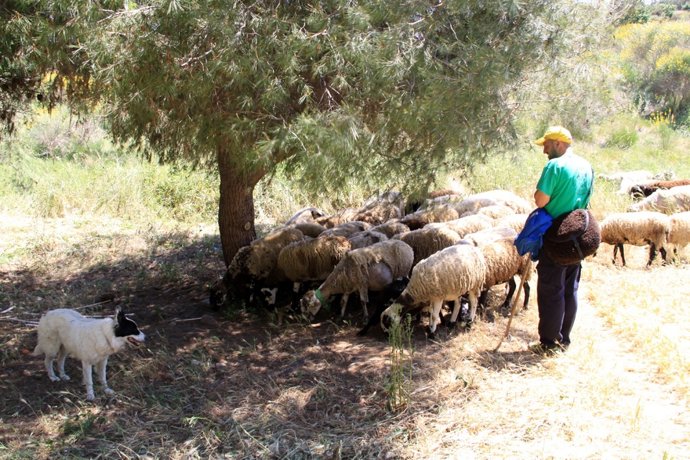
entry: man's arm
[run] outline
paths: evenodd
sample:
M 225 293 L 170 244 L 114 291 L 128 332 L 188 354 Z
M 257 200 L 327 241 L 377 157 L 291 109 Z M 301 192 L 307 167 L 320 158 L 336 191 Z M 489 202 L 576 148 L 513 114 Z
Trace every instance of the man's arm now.
M 550 200 L 550 196 L 545 194 L 545 193 L 537 189 L 534 194 L 534 197 L 535 203 L 538 208 L 542 208 L 548 204 Z

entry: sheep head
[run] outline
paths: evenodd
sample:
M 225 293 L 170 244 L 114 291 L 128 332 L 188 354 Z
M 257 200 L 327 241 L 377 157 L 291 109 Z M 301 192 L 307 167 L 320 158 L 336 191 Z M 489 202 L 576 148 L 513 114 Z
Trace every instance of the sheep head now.
M 392 305 L 385 309 L 381 315 L 380 322 L 381 328 L 385 333 L 389 333 L 390 329 L 395 325 L 398 325 L 400 322 L 403 305 L 400 303 L 393 303 Z
M 318 290 L 310 290 L 304 295 L 300 301 L 300 308 L 303 315 L 313 318 L 319 311 L 322 305 L 324 299 L 320 291 Z

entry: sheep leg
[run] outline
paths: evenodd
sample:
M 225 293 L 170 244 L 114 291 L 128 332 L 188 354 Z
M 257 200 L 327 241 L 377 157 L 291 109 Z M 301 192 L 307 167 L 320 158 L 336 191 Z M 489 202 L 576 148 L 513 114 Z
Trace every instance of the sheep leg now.
M 362 307 L 365 322 L 369 318 L 367 305 L 368 303 L 368 289 L 366 288 L 360 288 L 359 293 L 360 302 Z
M 441 321 L 440 318 L 440 314 L 443 302 L 443 299 L 436 299 L 432 301 L 432 308 L 430 316 L 429 325 L 429 329 L 432 336 L 434 334 L 438 325 Z M 452 315 L 456 315 L 456 310 L 460 311 L 459 310 L 459 301 L 458 301 Z
M 468 292 L 468 296 L 470 305 L 469 314 L 469 318 L 467 322 L 463 326 L 467 328 L 471 327 L 472 323 L 474 322 L 477 310 L 478 303 L 478 299 L 480 294 L 480 290 L 478 288 L 477 290 Z
M 340 314 L 341 318 L 344 318 L 349 295 L 348 293 L 344 293 L 341 298 L 340 302 L 341 310 Z
M 500 310 L 503 316 L 507 317 L 510 311 L 510 303 L 513 295 L 514 295 L 517 285 L 516 285 L 514 277 L 511 277 L 508 281 L 508 292 L 505 300 L 501 306 Z M 482 299 L 480 296 L 479 302 L 480 306 L 482 303 Z M 493 318 L 492 321 L 493 323 Z
M 527 282 L 523 282 L 524 298 L 523 306 L 523 310 L 527 310 L 528 308 L 529 297 L 531 288 Z
M 459 298 L 454 301 L 454 306 L 452 311 L 450 320 L 450 324 L 453 325 L 456 323 L 462 308 L 461 298 Z
M 667 252 L 665 248 L 663 247 L 662 246 L 659 250 L 660 254 L 661 252 L 662 259 L 664 263 L 664 265 L 667 261 Z
M 650 266 L 653 262 L 656 256 L 656 247 L 654 243 L 650 243 L 649 257 L 648 261 L 647 266 Z

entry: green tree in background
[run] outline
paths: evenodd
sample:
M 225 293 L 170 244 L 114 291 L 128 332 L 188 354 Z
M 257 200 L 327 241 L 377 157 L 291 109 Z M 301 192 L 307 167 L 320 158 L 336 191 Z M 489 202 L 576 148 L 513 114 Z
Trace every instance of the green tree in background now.
M 177 0 L 130 2 L 30 1 L 33 10 L 22 15 L 19 9 L 1 14 L 33 23 L 30 46 L 39 65 L 29 75 L 50 73 L 49 94 L 67 94 L 71 101 L 99 107 L 106 115 L 111 133 L 118 141 L 134 141 L 161 161 L 185 159 L 217 168 L 220 176 L 219 226 L 225 262 L 229 263 L 236 251 L 255 237 L 253 191 L 258 181 L 281 167 L 311 190 L 329 194 L 354 177 L 362 184 L 404 185 L 410 189 L 423 189 L 434 181 L 434 169 L 466 166 L 515 139 L 514 124 L 520 105 L 520 93 L 536 65 L 542 72 L 565 49 L 576 8 L 588 8 L 579 2 L 492 0 L 446 1 L 281 1 Z

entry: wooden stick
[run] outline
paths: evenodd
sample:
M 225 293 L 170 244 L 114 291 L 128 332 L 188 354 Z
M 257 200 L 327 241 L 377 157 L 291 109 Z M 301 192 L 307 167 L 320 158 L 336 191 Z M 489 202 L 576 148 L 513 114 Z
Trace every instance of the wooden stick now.
M 529 271 L 532 267 L 532 262 L 527 262 L 523 270 L 520 274 L 520 282 L 519 286 L 516 290 L 515 295 L 511 300 L 510 306 L 511 304 L 510 316 L 504 333 L 499 342 L 493 351 L 497 352 L 505 339 L 507 338 L 509 334 L 512 321 L 516 313 L 517 307 L 519 297 L 524 285 L 525 279 Z M 530 258 L 530 253 L 527 253 L 523 258 Z

